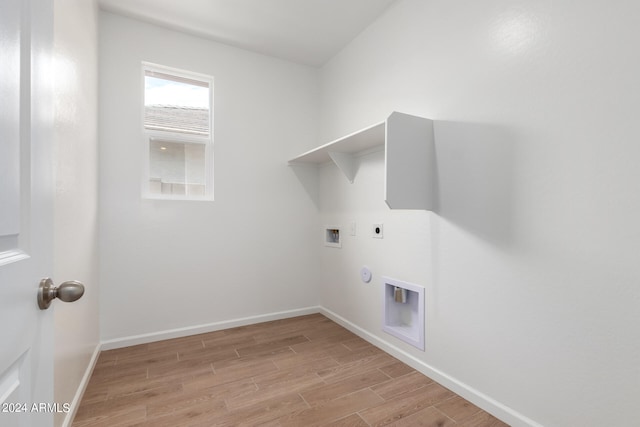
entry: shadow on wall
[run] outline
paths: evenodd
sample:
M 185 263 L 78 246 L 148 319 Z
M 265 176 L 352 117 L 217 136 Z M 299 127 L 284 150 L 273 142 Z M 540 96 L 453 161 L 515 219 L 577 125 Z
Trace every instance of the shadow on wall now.
M 439 216 L 456 224 L 486 241 L 501 246 L 509 246 L 513 243 L 514 209 L 514 169 L 515 137 L 503 129 L 494 126 L 444 121 L 434 121 L 435 147 L 435 195 L 436 201 L 434 210 Z
M 302 186 L 304 187 L 306 194 L 314 204 L 317 209 L 320 209 L 319 199 L 320 201 L 318 178 L 318 168 L 306 165 L 289 164 L 290 169 L 294 172 Z

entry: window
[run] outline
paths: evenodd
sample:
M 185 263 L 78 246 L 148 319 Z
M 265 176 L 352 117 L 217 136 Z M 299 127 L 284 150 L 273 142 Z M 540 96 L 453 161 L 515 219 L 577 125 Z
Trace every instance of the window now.
M 143 196 L 150 198 L 204 200 L 213 200 L 212 94 L 213 88 L 213 78 L 207 76 L 147 63 L 143 63 L 144 85 L 144 140 L 147 162 L 146 172 L 143 181 Z

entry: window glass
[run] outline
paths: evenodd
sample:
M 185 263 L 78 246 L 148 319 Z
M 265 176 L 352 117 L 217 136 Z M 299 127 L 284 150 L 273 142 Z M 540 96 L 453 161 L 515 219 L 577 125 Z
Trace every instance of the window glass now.
M 204 196 L 206 187 L 205 170 L 205 146 L 201 144 L 196 144 L 157 140 L 150 140 L 149 148 L 150 168 L 150 192 L 156 194 L 200 196 Z
M 149 197 L 191 199 L 212 198 L 211 122 L 211 93 L 212 79 L 192 77 L 185 71 L 173 73 L 158 66 L 147 65 L 144 69 L 144 120 L 145 140 L 148 145 L 148 173 L 145 179 L 146 193 Z
M 209 88 L 207 83 L 146 70 L 145 75 L 145 129 L 209 136 Z

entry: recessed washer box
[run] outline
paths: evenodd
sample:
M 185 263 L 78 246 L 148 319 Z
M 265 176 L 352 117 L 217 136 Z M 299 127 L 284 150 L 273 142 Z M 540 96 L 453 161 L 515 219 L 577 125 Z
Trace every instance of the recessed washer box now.
M 341 248 L 341 232 L 340 227 L 334 226 L 324 226 L 324 242 L 325 246 L 333 247 L 337 248 Z
M 383 331 L 384 331 L 424 351 L 425 347 L 424 326 L 425 315 L 424 292 L 424 287 L 415 284 L 386 277 L 383 277 L 384 298 Z

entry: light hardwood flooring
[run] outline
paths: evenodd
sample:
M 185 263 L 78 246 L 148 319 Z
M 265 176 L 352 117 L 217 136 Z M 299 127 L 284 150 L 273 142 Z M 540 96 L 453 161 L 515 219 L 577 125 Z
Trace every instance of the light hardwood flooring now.
M 309 315 L 102 352 L 73 423 L 74 427 L 97 426 L 268 426 L 272 427 L 349 426 L 375 426 L 502 427 L 507 425 L 320 314 Z

